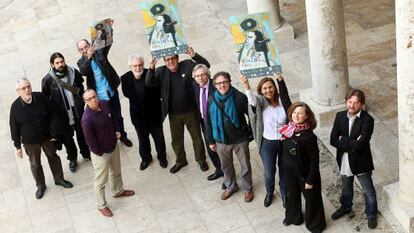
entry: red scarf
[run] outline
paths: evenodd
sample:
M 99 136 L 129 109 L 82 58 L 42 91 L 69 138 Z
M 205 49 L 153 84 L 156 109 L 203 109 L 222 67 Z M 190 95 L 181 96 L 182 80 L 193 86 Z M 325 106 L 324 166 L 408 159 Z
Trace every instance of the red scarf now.
M 293 136 L 293 134 L 301 131 L 309 129 L 310 127 L 308 123 L 298 124 L 297 124 L 293 122 L 290 122 L 286 125 L 282 126 L 279 130 L 279 131 L 282 135 L 281 141 L 282 140 L 284 140 Z

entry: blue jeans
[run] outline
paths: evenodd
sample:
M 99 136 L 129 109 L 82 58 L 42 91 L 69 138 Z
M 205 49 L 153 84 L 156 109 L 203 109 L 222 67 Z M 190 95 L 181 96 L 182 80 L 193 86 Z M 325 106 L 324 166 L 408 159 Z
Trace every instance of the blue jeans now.
M 365 213 L 369 219 L 370 218 L 376 217 L 378 210 L 377 202 L 376 193 L 372 180 L 372 172 L 368 172 L 361 175 L 356 175 L 362 187 L 364 192 L 365 202 Z M 354 176 L 349 177 L 341 175 L 342 183 L 342 192 L 340 200 L 342 207 L 349 209 L 351 209 L 353 204 L 352 202 L 353 198 L 353 186 Z
M 273 194 L 275 187 L 276 161 L 278 157 L 279 176 L 279 180 L 280 192 L 282 197 L 286 197 L 287 191 L 285 177 L 285 173 L 282 161 L 282 149 L 280 140 L 268 140 L 263 137 L 260 149 L 260 155 L 263 163 L 264 171 L 264 176 L 266 191 L 269 194 Z

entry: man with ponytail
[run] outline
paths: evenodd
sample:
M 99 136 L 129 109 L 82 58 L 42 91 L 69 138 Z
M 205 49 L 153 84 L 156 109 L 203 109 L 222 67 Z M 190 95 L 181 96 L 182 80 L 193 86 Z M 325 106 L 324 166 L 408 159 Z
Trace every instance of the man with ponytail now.
M 78 144 L 81 153 L 84 159 L 90 160 L 90 153 L 84 137 L 80 122 L 83 114 L 84 104 L 82 97 L 84 90 L 82 76 L 78 70 L 70 66 L 66 65 L 64 56 L 58 52 L 51 54 L 50 61 L 51 68 L 48 73 L 43 79 L 41 88 L 43 93 L 55 106 L 60 115 L 64 116 L 67 126 L 58 136 L 58 141 L 65 146 L 67 153 L 67 158 L 69 161 L 69 167 L 70 171 L 75 172 L 77 168 L 77 149 L 73 137 L 75 131 Z

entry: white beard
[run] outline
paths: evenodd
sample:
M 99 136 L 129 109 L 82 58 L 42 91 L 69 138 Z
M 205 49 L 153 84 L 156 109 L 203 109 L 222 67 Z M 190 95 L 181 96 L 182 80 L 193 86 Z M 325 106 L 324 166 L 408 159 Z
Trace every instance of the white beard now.
M 136 79 L 140 79 L 143 73 L 143 71 L 137 73 L 133 72 L 133 74 Z

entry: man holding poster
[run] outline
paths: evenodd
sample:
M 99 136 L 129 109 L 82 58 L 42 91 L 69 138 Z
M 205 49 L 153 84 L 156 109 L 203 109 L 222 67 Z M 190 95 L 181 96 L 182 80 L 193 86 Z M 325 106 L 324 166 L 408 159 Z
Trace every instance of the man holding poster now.
M 111 64 L 108 59 L 108 55 L 111 45 L 105 47 L 97 50 L 92 47 L 88 40 L 82 38 L 77 44 L 78 51 L 82 55 L 77 64 L 82 75 L 87 77 L 86 78 L 87 89 L 93 89 L 97 94 L 99 100 L 109 101 L 112 110 L 115 118 L 120 128 L 121 137 L 120 140 L 128 147 L 132 147 L 132 142 L 127 138 L 127 134 L 124 129 L 123 118 L 121 112 L 121 108 L 118 91 L 117 89 L 120 83 L 120 78 Z M 109 23 L 112 28 L 113 20 L 109 18 Z
M 194 52 L 193 48 L 189 47 L 187 54 L 192 58 L 188 59 L 179 62 L 179 55 L 168 56 L 164 57 L 164 65 L 154 69 L 158 59 L 152 59 L 149 65 L 149 69 L 146 75 L 146 85 L 152 87 L 160 86 L 161 90 L 163 120 L 169 114 L 169 120 L 172 140 L 171 144 L 176 155 L 176 164 L 170 170 L 171 173 L 175 173 L 188 164 L 186 158 L 186 153 L 184 149 L 184 126 L 187 128 L 192 138 L 195 157 L 202 171 L 208 171 L 208 166 L 206 159 L 205 150 L 201 134 L 199 116 L 196 105 L 194 95 L 192 84 L 193 80 L 192 75 L 193 68 L 198 64 L 203 64 L 209 67 L 210 65 L 206 59 Z

